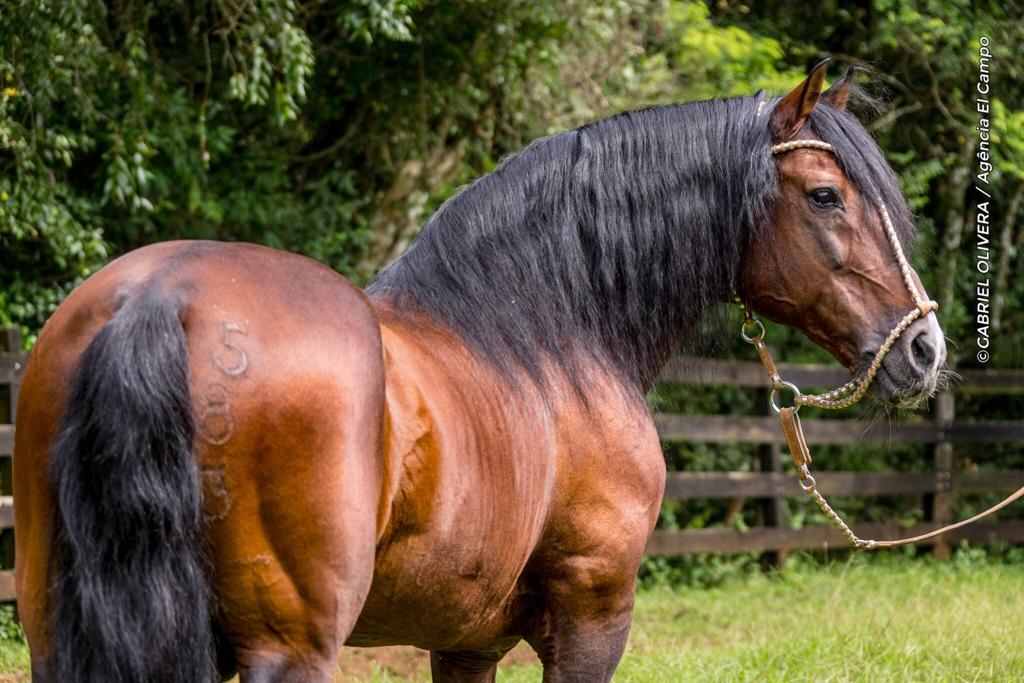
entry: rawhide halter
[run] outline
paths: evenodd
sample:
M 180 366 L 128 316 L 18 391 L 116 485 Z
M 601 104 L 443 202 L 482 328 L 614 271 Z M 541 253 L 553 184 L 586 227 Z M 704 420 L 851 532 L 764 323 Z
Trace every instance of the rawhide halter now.
M 881 219 L 901 272 L 904 282 L 916 306 L 900 320 L 881 345 L 864 374 L 836 389 L 822 394 L 804 394 L 793 383 L 783 380 L 764 341 L 765 327 L 738 295 L 735 299 L 745 318 L 740 329 L 743 339 L 754 346 L 770 381 L 769 403 L 774 412 L 780 416 L 781 426 L 798 472 L 801 487 L 849 542 L 853 547 L 864 549 L 898 546 L 923 541 L 972 523 L 1007 506 L 1024 495 L 1023 487 L 998 504 L 970 518 L 915 537 L 885 541 L 879 541 L 859 538 L 834 510 L 818 490 L 814 479 L 809 470 L 811 459 L 798 414 L 801 407 L 806 405 L 825 409 L 842 409 L 855 404 L 866 394 L 885 357 L 902 333 L 916 320 L 936 311 L 938 304 L 922 295 L 916 284 L 886 206 L 880 198 L 876 198 Z M 772 156 L 807 147 L 835 153 L 831 145 L 823 141 L 804 139 L 773 145 L 770 149 Z M 785 388 L 793 393 L 793 407 L 781 407 L 777 400 L 779 392 Z

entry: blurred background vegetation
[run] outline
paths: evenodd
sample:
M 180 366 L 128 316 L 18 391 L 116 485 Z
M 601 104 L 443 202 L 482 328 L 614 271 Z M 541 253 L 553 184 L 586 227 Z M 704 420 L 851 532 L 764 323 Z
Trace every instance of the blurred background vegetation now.
M 428 214 L 454 191 L 533 138 L 640 105 L 791 89 L 823 57 L 834 58 L 833 78 L 849 65 L 862 67 L 861 83 L 885 105 L 863 117 L 899 173 L 920 225 L 914 263 L 940 308 L 956 364 L 972 364 L 973 200 L 977 115 L 973 109 L 980 35 L 990 37 L 994 56 L 994 250 L 993 367 L 1024 366 L 1024 230 L 1024 13 L 1018 3 L 959 0 L 860 0 L 853 2 L 630 0 L 597 3 L 584 0 L 343 0 L 120 0 L 116 2 L 17 0 L 0 4 L 0 324 L 19 324 L 28 344 L 62 297 L 111 258 L 149 242 L 185 237 L 253 241 L 313 256 L 360 283 L 402 252 Z M 838 449 L 819 458 L 833 468 L 910 469 L 929 466 L 923 451 L 893 447 L 886 450 Z M 743 414 L 757 411 L 743 392 L 685 392 L 662 386 L 651 401 L 671 409 Z M 744 449 L 683 445 L 666 450 L 669 466 L 681 469 L 745 469 L 753 456 Z M 728 513 L 715 503 L 666 506 L 663 526 L 720 524 Z M 786 360 L 827 360 L 820 351 L 791 331 L 772 329 L 771 338 Z M 919 515 L 919 504 L 875 500 L 868 509 L 852 508 L 859 519 Z M 1017 418 L 1024 406 L 1002 400 L 957 407 L 960 415 Z M 992 456 L 1003 467 L 1024 467 L 1021 450 L 1009 448 Z M 814 513 L 791 501 L 793 520 Z M 726 347 L 719 353 L 746 357 L 747 349 Z

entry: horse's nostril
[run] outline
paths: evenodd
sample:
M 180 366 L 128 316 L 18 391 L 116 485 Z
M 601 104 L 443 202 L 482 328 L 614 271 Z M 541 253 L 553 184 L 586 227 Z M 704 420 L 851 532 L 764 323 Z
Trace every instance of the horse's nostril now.
M 936 351 L 934 345 L 931 341 L 928 330 L 921 331 L 914 339 L 911 346 L 915 365 L 920 368 L 927 369 L 931 368 L 936 356 Z

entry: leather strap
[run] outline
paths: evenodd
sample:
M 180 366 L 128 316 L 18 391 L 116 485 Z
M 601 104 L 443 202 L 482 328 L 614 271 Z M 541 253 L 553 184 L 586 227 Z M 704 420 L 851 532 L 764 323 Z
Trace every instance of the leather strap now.
M 773 384 L 782 381 L 773 359 L 765 344 L 762 341 L 755 344 L 755 348 L 769 379 Z
M 1000 510 L 1024 496 L 1024 487 L 1022 487 L 1001 502 L 982 512 L 970 518 L 943 527 L 934 531 L 908 538 L 883 541 L 875 541 L 873 547 L 894 547 L 914 543 L 933 538 L 953 530 L 966 526 Z
M 780 410 L 780 418 L 784 434 L 788 444 L 793 461 L 798 469 L 811 463 L 812 459 L 803 434 L 802 427 L 795 407 L 785 407 Z

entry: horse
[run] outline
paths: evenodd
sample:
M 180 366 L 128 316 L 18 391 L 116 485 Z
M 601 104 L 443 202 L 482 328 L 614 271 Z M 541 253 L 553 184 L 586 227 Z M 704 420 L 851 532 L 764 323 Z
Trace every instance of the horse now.
M 639 563 L 659 513 L 665 481 L 663 454 L 645 399 L 661 367 L 704 317 L 736 294 L 761 315 L 800 330 L 856 375 L 912 303 L 879 221 L 878 202 L 885 203 L 903 245 L 909 248 L 915 224 L 892 171 L 866 129 L 845 110 L 852 84 L 849 73 L 825 91 L 823 64 L 786 96 L 753 95 L 636 110 L 536 141 L 451 198 L 431 217 L 412 246 L 363 290 L 311 259 L 250 244 L 184 241 L 151 244 L 120 257 L 87 279 L 60 305 L 41 331 L 26 370 L 18 404 L 14 461 L 17 596 L 36 681 L 211 681 L 240 675 L 242 682 L 331 680 L 339 647 L 405 644 L 428 650 L 436 681 L 494 681 L 499 660 L 522 639 L 537 651 L 547 681 L 609 681 L 627 644 Z M 914 322 L 889 351 L 871 390 L 879 400 L 904 404 L 932 393 L 946 352 L 942 332 L 933 312 Z M 773 143 L 821 139 L 833 149 L 801 148 L 773 156 Z

